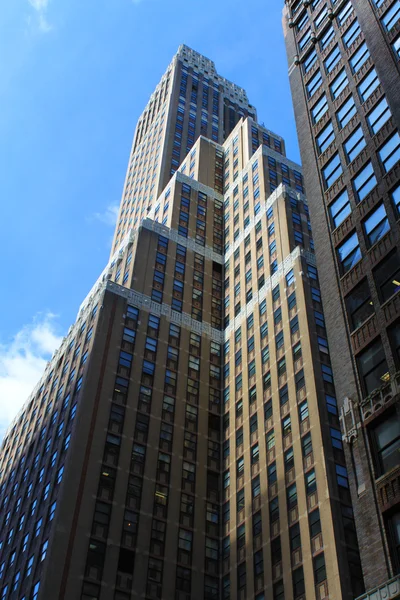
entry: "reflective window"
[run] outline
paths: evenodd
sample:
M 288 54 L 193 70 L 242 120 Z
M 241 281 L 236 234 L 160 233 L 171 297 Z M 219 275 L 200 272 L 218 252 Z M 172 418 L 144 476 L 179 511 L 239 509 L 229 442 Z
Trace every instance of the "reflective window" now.
M 364 103 L 368 99 L 373 92 L 380 84 L 380 82 L 375 69 L 372 69 L 363 80 L 358 87 L 358 91 L 361 99 Z
M 328 148 L 333 141 L 335 137 L 333 126 L 331 120 L 328 124 L 317 137 L 316 140 L 319 152 L 322 153 Z
M 315 48 L 309 52 L 305 58 L 303 63 L 303 67 L 304 73 L 308 73 L 317 60 L 317 54 Z
M 360 34 L 361 30 L 358 20 L 355 20 L 352 24 L 347 30 L 343 36 L 343 41 L 345 46 L 348 48 L 351 46 L 358 36 Z
M 314 123 L 317 123 L 327 111 L 328 109 L 327 97 L 324 94 L 317 103 L 312 109 L 311 112 L 312 118 Z
M 388 232 L 390 228 L 385 208 L 383 204 L 380 204 L 373 212 L 363 223 L 365 232 L 369 245 L 372 246 Z
M 379 155 L 386 173 L 400 160 L 400 137 L 397 131 L 385 144 L 379 151 Z
M 311 98 L 316 92 L 322 84 L 322 76 L 320 71 L 318 70 L 313 76 L 310 80 L 306 86 L 308 97 Z
M 338 227 L 351 212 L 351 208 L 348 193 L 345 189 L 334 201 L 329 207 L 329 211 L 332 221 L 334 228 Z
M 361 45 L 353 55 L 349 61 L 354 74 L 358 72 L 364 63 L 366 62 L 370 55 L 368 48 L 364 41 Z
M 326 30 L 321 37 L 320 41 L 320 45 L 321 51 L 325 49 L 329 44 L 334 37 L 335 37 L 335 33 L 334 29 L 332 25 L 330 25 Z
M 341 58 L 341 55 L 340 50 L 338 45 L 337 44 L 331 52 L 330 52 L 328 56 L 324 62 L 325 69 L 327 74 L 329 74 L 339 62 Z
M 370 161 L 359 173 L 353 180 L 353 185 L 358 201 L 362 201 L 370 192 L 377 184 L 377 181 L 374 172 L 373 167 Z
M 344 68 L 334 80 L 330 86 L 331 95 L 334 100 L 338 97 L 348 84 L 348 80 L 347 75 L 345 70 Z
M 400 0 L 396 0 L 395 2 L 384 15 L 381 20 L 383 24 L 387 31 L 390 31 L 396 24 L 400 18 Z
M 361 251 L 359 246 L 357 234 L 355 233 L 352 235 L 339 246 L 338 251 L 338 256 L 343 274 L 350 270 L 362 257 Z
M 391 117 L 391 112 L 388 105 L 386 98 L 384 97 L 375 107 L 369 114 L 367 118 L 368 123 L 373 133 L 376 134 Z
M 400 184 L 392 193 L 391 195 L 396 209 L 399 216 L 400 214 Z
M 352 134 L 347 140 L 344 145 L 344 147 L 348 161 L 351 162 L 355 159 L 366 145 L 366 142 L 360 125 Z
M 349 0 L 341 10 L 338 15 L 337 17 L 338 25 L 340 26 L 344 24 L 344 23 L 352 13 L 354 9 L 352 4 Z
M 344 128 L 347 124 L 356 113 L 357 112 L 354 100 L 355 99 L 351 96 L 341 107 L 336 114 L 339 128 Z
M 327 189 L 339 178 L 343 171 L 338 152 L 328 163 L 323 169 L 322 172 L 324 178 L 325 188 Z

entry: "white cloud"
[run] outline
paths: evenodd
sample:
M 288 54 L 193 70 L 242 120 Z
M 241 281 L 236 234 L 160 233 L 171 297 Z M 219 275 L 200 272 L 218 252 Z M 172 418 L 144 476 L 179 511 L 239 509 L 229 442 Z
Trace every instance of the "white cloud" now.
M 37 13 L 37 22 L 39 30 L 45 33 L 49 32 L 52 28 L 52 25 L 48 22 L 47 17 L 47 11 L 49 3 L 49 0 L 27 0 L 31 6 Z
M 40 315 L 34 319 L 32 323 L 23 327 L 8 344 L 0 344 L 0 441 L 3 436 L 7 427 L 31 393 L 44 371 L 46 364 L 62 341 L 62 337 L 56 334 L 55 315 L 48 313 L 44 315 Z
M 107 225 L 111 226 L 115 226 L 116 224 L 119 211 L 119 205 L 115 204 L 116 205 L 109 205 L 104 212 L 100 213 L 94 213 L 93 218 Z

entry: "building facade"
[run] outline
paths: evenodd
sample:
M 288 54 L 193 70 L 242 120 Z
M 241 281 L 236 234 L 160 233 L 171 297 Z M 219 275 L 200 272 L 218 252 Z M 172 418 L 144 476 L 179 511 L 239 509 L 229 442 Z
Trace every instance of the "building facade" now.
M 154 199 L 138 193 L 129 181 L 142 179 L 150 135 L 146 127 L 150 117 L 142 117 L 137 128 L 110 261 L 81 307 L 76 321 L 46 369 L 42 379 L 6 434 L 0 454 L 0 600 L 130 600 L 135 599 L 218 600 L 294 600 L 351 599 L 364 592 L 364 586 L 320 288 L 301 169 L 286 157 L 283 140 L 240 111 L 252 110 L 241 91 L 232 109 L 228 96 L 237 88 L 210 71 L 211 62 L 183 46 L 152 98 L 158 109 L 154 124 L 172 114 L 156 160 L 158 137 L 152 158 L 155 175 Z M 208 122 L 207 136 L 200 135 L 205 85 L 226 94 L 218 106 L 218 139 L 213 139 L 213 117 Z M 168 152 L 182 136 L 185 141 L 177 170 Z M 188 149 L 189 119 L 196 106 L 196 129 L 193 144 Z M 207 115 L 213 115 L 210 91 Z M 194 103 L 195 89 L 203 92 Z
M 342 429 L 366 589 L 371 591 L 366 597 L 377 597 L 377 585 L 388 598 L 399 596 L 400 548 L 400 378 L 400 256 L 399 252 L 400 182 L 400 2 L 396 0 L 291 1 L 286 0 L 283 19 L 292 95 L 315 240 L 317 262 L 320 266 L 320 282 L 338 400 L 340 406 Z

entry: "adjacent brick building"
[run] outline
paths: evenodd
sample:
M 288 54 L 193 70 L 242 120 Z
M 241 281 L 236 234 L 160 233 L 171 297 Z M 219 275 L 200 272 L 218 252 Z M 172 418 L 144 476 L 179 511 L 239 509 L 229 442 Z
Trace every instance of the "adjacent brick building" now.
M 320 276 L 322 296 L 342 424 L 342 429 L 365 582 L 367 590 L 382 586 L 383 597 L 396 597 L 400 592 L 398 575 L 400 570 L 400 373 L 400 233 L 399 228 L 400 206 L 400 2 L 396 0 L 290 0 L 286 0 L 283 19 L 289 67 L 289 74 Z M 394 579 L 385 591 L 386 582 Z

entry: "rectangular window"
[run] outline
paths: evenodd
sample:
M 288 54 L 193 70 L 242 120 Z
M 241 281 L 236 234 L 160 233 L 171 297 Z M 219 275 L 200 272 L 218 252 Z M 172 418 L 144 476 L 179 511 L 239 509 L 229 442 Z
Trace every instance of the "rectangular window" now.
M 325 189 L 327 189 L 339 178 L 343 171 L 339 155 L 337 152 L 334 156 L 323 169 L 322 172 L 324 179 Z
M 358 201 L 362 201 L 372 190 L 377 184 L 377 180 L 373 168 L 372 163 L 368 162 L 365 166 L 352 181 L 354 190 Z
M 343 274 L 347 272 L 354 267 L 354 266 L 362 257 L 361 252 L 358 241 L 357 233 L 354 233 L 338 247 L 338 256 L 341 267 L 342 273 Z
M 334 80 L 330 86 L 330 88 L 332 99 L 336 99 L 342 92 L 348 84 L 348 80 L 347 75 L 345 69 L 343 69 Z
M 398 216 L 399 214 L 400 216 L 400 186 L 398 186 L 391 194 L 392 199 Z
M 321 70 L 318 70 L 309 81 L 306 87 L 308 98 L 312 98 L 316 92 L 320 87 L 322 84 L 322 75 L 320 71 Z
M 353 74 L 355 74 L 359 71 L 362 66 L 368 59 L 370 55 L 369 51 L 365 42 L 364 41 L 350 59 L 350 63 L 352 70 Z
M 370 432 L 371 436 L 376 472 L 377 477 L 378 477 L 399 465 L 400 439 L 400 420 L 395 412 L 372 428 Z
M 395 2 L 384 15 L 381 19 L 382 23 L 388 32 L 392 30 L 400 18 L 400 0 L 396 0 Z
M 357 89 L 362 102 L 365 102 L 370 96 L 373 92 L 380 84 L 380 82 L 375 69 L 372 69 L 362 81 L 359 85 Z
M 320 46 L 322 52 L 328 45 L 335 36 L 335 31 L 332 25 L 330 25 L 324 32 L 321 37 L 320 42 Z
M 315 49 L 312 49 L 307 55 L 304 60 L 303 64 L 304 74 L 308 73 L 316 62 L 317 60 L 317 54 Z
M 376 134 L 391 117 L 392 116 L 386 98 L 384 97 L 367 116 L 367 120 L 373 134 Z
M 360 34 L 361 30 L 358 20 L 356 19 L 344 34 L 342 40 L 343 38 L 344 45 L 348 48 L 351 46 L 358 36 Z
M 363 134 L 361 126 L 359 126 L 346 141 L 344 144 L 344 147 L 346 154 L 348 162 L 352 162 L 366 146 L 366 142 Z
M 338 123 L 340 129 L 344 128 L 351 119 L 356 113 L 357 111 L 354 100 L 353 96 L 350 97 L 341 107 L 336 114 L 337 119 Z
M 379 339 L 371 345 L 359 355 L 357 359 L 358 369 L 365 394 L 368 395 L 373 391 L 383 385 L 387 378 L 388 369 L 385 355 L 381 341 Z
M 346 189 L 329 205 L 329 211 L 332 222 L 334 228 L 338 227 L 347 217 L 351 212 L 351 207 L 349 197 Z
M 379 151 L 378 153 L 386 173 L 400 160 L 400 137 L 398 131 L 393 135 L 389 139 Z
M 312 118 L 314 123 L 318 123 L 323 116 L 328 110 L 328 104 L 327 100 L 326 95 L 323 95 L 317 103 L 312 109 L 311 112 Z
M 396 250 L 395 250 L 385 257 L 373 271 L 375 282 L 381 302 L 385 302 L 394 294 L 400 290 L 400 261 Z
M 365 278 L 364 281 L 357 285 L 345 299 L 348 317 L 352 331 L 357 328 L 374 313 L 374 308 L 369 289 L 368 281 Z
M 339 62 L 341 58 L 341 55 L 340 50 L 338 45 L 337 44 L 331 52 L 330 52 L 328 56 L 324 62 L 325 69 L 327 74 L 329 74 L 335 67 Z
M 319 153 L 323 153 L 330 145 L 335 139 L 335 135 L 332 122 L 330 121 L 328 124 L 317 137 L 316 141 Z
M 352 3 L 353 2 L 348 1 L 340 11 L 338 14 L 337 19 L 340 28 L 349 17 L 352 13 L 354 9 Z
M 369 246 L 372 246 L 388 232 L 390 228 L 385 208 L 383 204 L 379 205 L 363 223 L 365 234 L 368 241 Z

